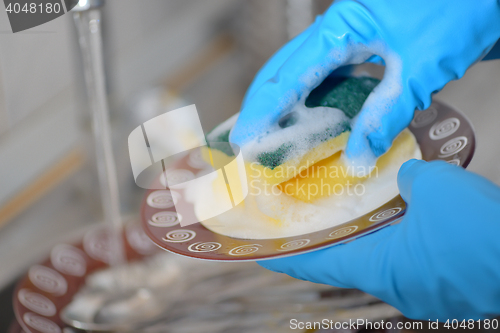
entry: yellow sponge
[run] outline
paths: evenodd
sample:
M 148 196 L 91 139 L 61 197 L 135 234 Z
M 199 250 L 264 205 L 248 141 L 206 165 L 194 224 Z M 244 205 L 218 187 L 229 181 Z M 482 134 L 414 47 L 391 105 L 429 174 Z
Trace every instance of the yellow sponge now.
M 341 192 L 346 186 L 355 185 L 361 182 L 368 177 L 377 176 L 379 171 L 389 166 L 396 157 L 409 154 L 414 150 L 417 144 L 413 135 L 406 129 L 395 139 L 391 148 L 383 155 L 378 160 L 376 166 L 367 171 L 345 166 L 341 158 L 341 151 L 323 160 L 302 171 L 295 177 L 284 182 L 278 185 L 281 191 L 302 201 L 309 202 Z M 264 175 L 264 179 L 269 179 Z

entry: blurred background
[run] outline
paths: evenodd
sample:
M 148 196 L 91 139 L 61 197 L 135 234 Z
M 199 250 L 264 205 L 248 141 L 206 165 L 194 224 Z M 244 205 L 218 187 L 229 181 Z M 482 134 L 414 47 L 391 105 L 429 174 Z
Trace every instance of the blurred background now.
M 244 94 L 256 71 L 282 45 L 304 29 L 329 6 L 332 0 L 106 0 L 102 18 L 108 96 L 110 105 L 114 152 L 117 163 L 122 214 L 138 217 L 143 191 L 135 185 L 128 156 L 127 137 L 131 130 L 155 116 L 184 105 L 196 104 L 205 132 L 238 111 Z M 12 35 L 6 13 L 0 10 L 0 263 L 0 288 L 9 300 L 13 282 L 32 264 L 44 258 L 54 244 L 72 237 L 78 238 L 83 230 L 103 220 L 96 171 L 90 118 L 76 31 L 70 14 L 26 31 Z M 470 169 L 500 184 L 500 111 L 500 60 L 477 63 L 461 80 L 451 83 L 435 97 L 461 109 L 475 125 L 478 145 Z M 7 319 L 10 313 L 2 303 L 3 316 Z

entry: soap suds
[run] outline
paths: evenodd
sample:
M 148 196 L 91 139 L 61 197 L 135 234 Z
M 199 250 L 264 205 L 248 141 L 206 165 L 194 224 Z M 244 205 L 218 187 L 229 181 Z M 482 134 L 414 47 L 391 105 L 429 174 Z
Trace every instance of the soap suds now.
M 250 162 L 260 162 L 259 157 L 262 153 L 273 152 L 279 149 L 284 145 L 288 148 L 283 160 L 291 160 L 299 158 L 320 143 L 339 135 L 346 130 L 350 130 L 350 120 L 341 110 L 333 108 L 326 107 L 306 108 L 303 102 L 295 106 L 292 110 L 296 117 L 296 123 L 290 127 L 282 128 L 277 124 L 264 136 L 260 136 L 243 146 L 242 150 L 245 161 Z

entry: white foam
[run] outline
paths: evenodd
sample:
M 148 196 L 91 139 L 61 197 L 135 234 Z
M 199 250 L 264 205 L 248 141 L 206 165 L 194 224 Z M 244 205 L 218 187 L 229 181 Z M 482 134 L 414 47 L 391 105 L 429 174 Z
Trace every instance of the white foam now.
M 367 169 L 376 165 L 377 158 L 370 149 L 370 145 L 367 137 L 370 133 L 379 129 L 382 127 L 382 119 L 389 113 L 394 111 L 393 108 L 402 92 L 402 83 L 401 79 L 402 65 L 401 58 L 396 54 L 385 47 L 385 45 L 379 42 L 375 42 L 368 46 L 353 46 L 354 48 L 359 47 L 363 48 L 365 53 L 367 48 L 373 55 L 377 55 L 383 58 L 386 66 L 383 78 L 364 102 L 362 110 L 353 119 L 353 134 L 357 139 L 358 146 L 364 152 L 356 156 L 344 157 L 344 163 L 357 167 L 363 166 Z
M 291 111 L 295 116 L 297 120 L 295 124 L 289 127 L 283 128 L 276 124 L 264 135 L 259 136 L 243 146 L 242 150 L 246 162 L 257 162 L 259 154 L 266 152 L 273 152 L 283 145 L 293 145 L 285 159 L 287 160 L 298 158 L 302 156 L 314 147 L 330 138 L 327 131 L 330 129 L 338 127 L 343 123 L 349 123 L 350 119 L 339 109 L 326 107 L 307 108 L 302 100 Z

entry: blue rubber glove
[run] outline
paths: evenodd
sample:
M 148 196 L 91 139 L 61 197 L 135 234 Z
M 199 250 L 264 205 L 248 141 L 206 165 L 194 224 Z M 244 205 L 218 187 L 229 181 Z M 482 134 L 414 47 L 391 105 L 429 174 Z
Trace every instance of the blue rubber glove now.
M 397 308 L 407 317 L 420 320 L 477 319 L 500 315 L 500 187 L 482 177 L 441 161 L 430 162 L 410 160 L 401 167 L 398 176 L 398 185 L 402 196 L 409 206 L 400 224 L 387 227 L 349 243 L 306 254 L 280 259 L 260 261 L 260 265 L 271 270 L 284 273 L 299 279 L 346 288 L 356 288 L 373 295 Z
M 386 65 L 385 76 L 366 101 L 361 112 L 357 118 L 345 153 L 355 165 L 363 157 L 372 163 L 391 146 L 393 140 L 412 120 L 415 108 L 422 110 L 428 108 L 431 102 L 431 94 L 440 90 L 450 81 L 462 77 L 467 69 L 486 55 L 500 37 L 500 3 L 496 0 L 344 0 L 333 4 L 323 16 L 318 18 L 313 25 L 278 51 L 259 72 L 246 95 L 239 117 L 230 135 L 230 141 L 241 146 L 264 133 L 278 129 L 278 122 L 298 101 L 302 100 L 331 73 L 341 66 L 369 61 L 380 63 L 384 60 Z

